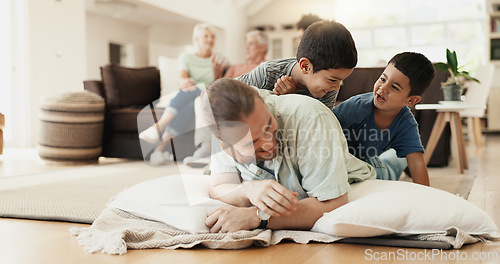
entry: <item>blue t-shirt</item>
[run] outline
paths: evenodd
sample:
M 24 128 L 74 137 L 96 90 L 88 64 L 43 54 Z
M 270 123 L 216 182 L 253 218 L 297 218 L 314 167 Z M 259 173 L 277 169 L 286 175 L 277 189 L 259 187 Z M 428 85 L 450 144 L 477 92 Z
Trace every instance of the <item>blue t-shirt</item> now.
M 363 160 L 376 156 L 391 148 L 395 149 L 398 157 L 406 157 L 407 154 L 415 152 L 424 152 L 421 142 L 418 128 L 418 124 L 410 110 L 407 106 L 403 107 L 388 129 L 382 130 L 375 125 L 374 115 L 373 92 L 363 94 L 357 95 L 352 97 L 335 107 L 333 111 L 337 117 L 343 129 L 346 138 L 348 142 L 349 150 L 353 155 Z

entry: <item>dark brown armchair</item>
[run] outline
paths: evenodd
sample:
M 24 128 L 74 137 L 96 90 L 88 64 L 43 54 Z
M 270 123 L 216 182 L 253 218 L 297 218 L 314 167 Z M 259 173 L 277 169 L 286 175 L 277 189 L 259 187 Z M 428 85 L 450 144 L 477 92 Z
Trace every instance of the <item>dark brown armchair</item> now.
M 150 111 L 153 103 L 159 99 L 161 91 L 160 76 L 159 70 L 155 67 L 133 68 L 129 68 L 112 64 L 101 67 L 101 72 L 102 80 L 90 80 L 84 81 L 84 89 L 95 93 L 103 97 L 106 103 L 106 109 L 103 140 L 103 149 L 102 156 L 107 157 L 129 158 L 134 159 L 144 159 L 155 146 L 139 140 L 138 135 L 138 128 L 146 128 L 154 124 L 154 119 L 151 115 L 155 113 L 157 121 L 161 116 L 164 110 L 154 107 L 155 111 Z M 188 133 L 175 139 L 182 148 L 176 148 L 176 155 L 178 159 L 192 154 L 194 150 L 193 137 L 193 133 Z

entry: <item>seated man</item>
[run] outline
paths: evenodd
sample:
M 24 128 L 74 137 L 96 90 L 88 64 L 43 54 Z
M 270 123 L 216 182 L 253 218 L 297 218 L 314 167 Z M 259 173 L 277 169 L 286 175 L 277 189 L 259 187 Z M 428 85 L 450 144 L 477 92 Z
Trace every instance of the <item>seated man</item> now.
M 211 197 L 233 205 L 219 209 L 207 217 L 206 223 L 211 232 L 230 232 L 260 228 L 309 230 L 324 213 L 329 212 L 347 203 L 347 193 L 350 189 L 350 183 L 376 178 L 375 171 L 371 166 L 350 154 L 340 125 L 331 111 L 320 102 L 312 98 L 298 95 L 274 96 L 270 91 L 253 88 L 237 80 L 221 79 L 212 84 L 202 95 L 202 104 L 206 121 L 213 126 L 209 128 L 219 142 L 213 144 L 214 150 L 210 167 L 212 180 Z
M 267 52 L 268 48 L 268 39 L 267 35 L 263 32 L 258 30 L 247 32 L 246 37 L 246 62 L 241 64 L 231 65 L 226 71 L 223 77 L 226 78 L 235 78 L 247 73 L 251 71 L 261 63 L 265 61 L 265 56 Z

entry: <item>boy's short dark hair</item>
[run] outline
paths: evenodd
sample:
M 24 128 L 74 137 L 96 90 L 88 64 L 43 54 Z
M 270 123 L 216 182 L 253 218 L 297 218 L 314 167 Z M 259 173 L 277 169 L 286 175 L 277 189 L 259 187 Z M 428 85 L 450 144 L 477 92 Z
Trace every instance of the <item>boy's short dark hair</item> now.
M 435 74 L 435 70 L 433 65 L 426 56 L 422 54 L 414 52 L 404 52 L 395 55 L 389 62 L 388 64 L 393 64 L 395 68 L 408 77 L 410 81 L 410 96 L 415 95 L 422 95 L 429 85 L 434 78 Z
M 306 58 L 310 60 L 313 65 L 313 71 L 316 72 L 322 70 L 346 68 L 347 70 L 355 67 L 357 63 L 357 52 L 354 41 L 349 31 L 339 22 L 323 20 L 315 23 L 308 27 L 305 31 L 297 51 L 297 59 Z
M 297 24 L 297 29 L 301 29 L 305 31 L 310 25 L 314 23 L 322 20 L 319 16 L 312 14 L 305 14 L 307 15 L 303 15 Z

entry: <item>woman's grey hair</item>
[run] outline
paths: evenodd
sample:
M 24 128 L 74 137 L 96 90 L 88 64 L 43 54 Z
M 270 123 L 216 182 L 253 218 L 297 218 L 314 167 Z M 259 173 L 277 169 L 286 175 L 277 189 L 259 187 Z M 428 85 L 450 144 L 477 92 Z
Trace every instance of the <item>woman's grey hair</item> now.
M 212 26 L 204 23 L 200 23 L 195 25 L 193 32 L 192 40 L 194 45 L 196 48 L 196 50 L 199 50 L 199 48 L 197 40 L 204 32 L 204 30 L 208 30 L 209 31 L 214 35 L 215 38 L 216 34 L 216 30 L 215 27 Z
M 258 30 L 254 30 L 247 33 L 246 36 L 247 39 L 255 35 L 259 38 L 258 39 L 260 45 L 268 45 L 269 43 L 268 36 L 262 31 Z

